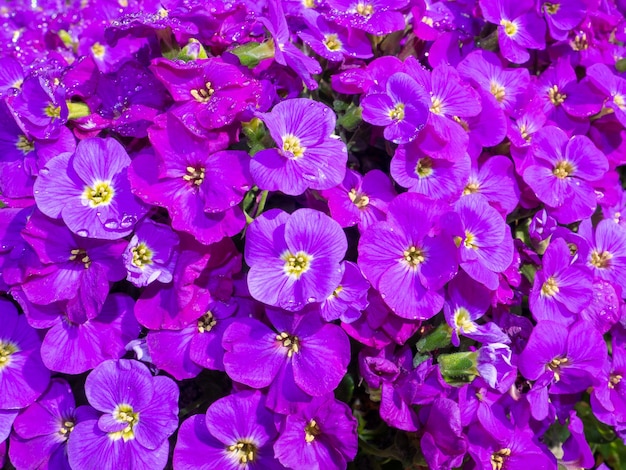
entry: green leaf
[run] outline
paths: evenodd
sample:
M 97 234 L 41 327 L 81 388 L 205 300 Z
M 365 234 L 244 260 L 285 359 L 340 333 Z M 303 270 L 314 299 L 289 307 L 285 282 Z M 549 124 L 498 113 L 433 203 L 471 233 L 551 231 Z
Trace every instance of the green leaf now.
M 354 131 L 361 122 L 362 120 L 362 108 L 351 103 L 348 107 L 345 113 L 339 117 L 337 123 L 344 128 L 349 131 Z
M 335 394 L 335 398 L 345 403 L 349 403 L 352 399 L 355 387 L 354 379 L 348 372 L 343 378 L 334 393 Z
M 438 357 L 438 362 L 442 376 L 450 385 L 461 386 L 472 381 L 479 374 L 476 368 L 477 352 L 466 351 L 468 352 L 462 352 L 450 354 L 443 354 Z
M 241 64 L 249 68 L 254 68 L 259 64 L 261 60 L 274 57 L 274 52 L 275 52 L 273 40 L 269 40 L 262 43 L 254 42 L 249 42 L 230 51 L 230 52 L 238 57 Z
M 621 59 L 617 61 L 615 65 L 616 69 L 620 72 L 622 72 L 626 71 L 626 59 Z
M 421 353 L 425 353 L 448 346 L 450 344 L 451 334 L 451 328 L 445 323 L 440 325 L 426 336 L 421 338 L 416 344 L 417 350 Z

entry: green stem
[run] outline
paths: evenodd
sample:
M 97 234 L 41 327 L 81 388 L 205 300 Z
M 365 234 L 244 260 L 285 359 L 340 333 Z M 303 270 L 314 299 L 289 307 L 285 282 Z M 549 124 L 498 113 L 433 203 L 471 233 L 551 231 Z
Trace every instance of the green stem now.
M 268 190 L 265 190 L 261 192 L 261 196 L 255 213 L 255 217 L 258 217 L 263 211 L 265 207 L 268 195 Z

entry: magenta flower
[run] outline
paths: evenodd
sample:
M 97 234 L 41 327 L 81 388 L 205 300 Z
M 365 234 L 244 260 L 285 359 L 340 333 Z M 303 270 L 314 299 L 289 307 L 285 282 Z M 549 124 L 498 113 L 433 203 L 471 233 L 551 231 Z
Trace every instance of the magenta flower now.
M 500 155 L 495 155 L 490 157 L 480 165 L 473 161 L 470 174 L 462 193 L 464 196 L 476 193 L 480 194 L 486 198 L 490 205 L 496 208 L 504 215 L 509 214 L 514 211 L 519 202 L 520 192 L 515 176 L 513 162 L 507 157 Z
M 353 262 L 345 261 L 340 264 L 343 276 L 340 282 L 331 295 L 321 303 L 319 307 L 321 317 L 328 322 L 340 319 L 345 323 L 351 323 L 360 317 L 362 311 L 368 306 L 367 295 L 370 286 L 368 281 L 364 278 L 358 266 Z
M 67 443 L 76 425 L 80 422 L 93 417 L 92 412 L 86 407 L 76 408 L 74 397 L 69 384 L 64 379 L 54 378 L 45 393 L 34 403 L 22 411 L 15 421 L 14 426 L 15 432 L 11 435 L 9 456 L 12 463 L 18 468 L 35 468 L 70 469 L 67 457 Z
M 534 0 L 522 0 L 512 3 L 507 0 L 480 0 L 480 5 L 484 18 L 488 21 L 498 26 L 498 38 L 502 55 L 508 60 L 517 64 L 521 64 L 527 61 L 530 56 L 527 49 L 545 49 L 545 38 L 546 26 L 543 20 L 535 11 Z
M 593 182 L 601 179 L 608 169 L 608 162 L 604 154 L 595 147 L 588 137 L 578 135 L 569 139 L 563 131 L 553 126 L 548 126 L 536 133 L 533 139 L 532 160 L 523 173 L 524 180 L 533 190 L 539 199 L 548 206 L 548 213 L 561 223 L 566 224 L 591 216 L 597 205 L 597 198 L 592 185 Z
M 604 106 L 613 110 L 617 118 L 623 126 L 626 125 L 626 79 L 615 74 L 603 63 L 596 63 L 587 68 L 586 72 L 593 85 L 603 93 L 605 101 Z
M 163 58 L 158 58 L 153 61 L 150 68 L 171 94 L 177 104 L 170 111 L 184 122 L 198 123 L 202 127 L 206 129 L 214 129 L 230 124 L 247 106 L 252 105 L 259 99 L 260 89 L 255 80 L 246 76 L 235 66 L 224 62 L 218 58 L 191 61 L 182 64 Z
M 131 192 L 127 171 L 131 161 L 126 151 L 118 141 L 111 139 L 89 138 L 78 143 L 75 154 L 62 154 L 50 160 L 40 172 L 34 187 L 35 198 L 38 208 L 46 215 L 53 218 L 62 218 L 68 228 L 81 237 L 108 239 L 118 239 L 130 234 L 137 220 L 144 215 L 146 210 L 141 203 Z
M 379 170 L 372 170 L 363 176 L 353 170 L 348 169 L 342 183 L 330 189 L 323 191 L 322 195 L 328 199 L 328 204 L 331 216 L 344 228 L 358 224 L 359 230 L 363 231 L 375 222 L 385 220 L 388 204 L 396 195 L 393 185 L 388 176 Z
M 205 415 L 197 414 L 182 423 L 179 431 L 173 459 L 175 468 L 181 470 L 189 470 L 203 468 L 209 469 L 238 470 L 257 469 L 278 470 L 284 468 L 275 458 L 271 447 L 277 435 L 273 414 L 265 407 L 265 398 L 261 392 L 244 391 L 219 399 L 211 405 Z
M 311 403 L 301 408 L 295 413 L 287 416 L 284 429 L 274 445 L 275 454 L 279 461 L 287 468 L 303 468 L 319 470 L 341 470 L 346 468 L 348 462 L 354 459 L 358 448 L 356 436 L 357 421 L 352 415 L 350 408 L 330 395 L 314 399 Z
M 444 210 L 442 206 L 422 196 L 412 193 L 406 193 L 396 197 L 389 207 L 387 222 L 378 222 L 364 232 L 359 243 L 359 266 L 369 281 L 381 294 L 384 300 L 399 317 L 410 319 L 428 319 L 435 315 L 443 306 L 443 296 L 440 289 L 457 273 L 457 262 L 454 244 L 451 238 L 440 235 L 430 236 Z
M 577 27 L 587 14 L 588 8 L 583 0 L 574 0 L 551 2 L 543 0 L 541 3 L 541 9 L 546 20 L 550 34 L 554 39 L 563 41 L 567 39 L 569 33 Z
M 167 208 L 172 218 L 172 228 L 193 234 L 201 243 L 208 244 L 217 242 L 223 238 L 237 234 L 245 226 L 245 218 L 241 209 L 237 206 L 250 186 L 248 170 L 249 158 L 246 152 L 235 150 L 220 150 L 227 145 L 220 135 L 208 134 L 202 137 L 192 133 L 172 114 L 162 115 L 148 132 L 157 154 L 143 153 L 135 158 L 129 169 L 129 176 L 133 190 L 144 202 Z
M 469 178 L 471 161 L 467 153 L 452 161 L 441 158 L 431 157 L 423 153 L 416 142 L 399 146 L 391 161 L 390 172 L 395 181 L 400 185 L 407 188 L 412 192 L 416 192 L 434 200 L 447 201 L 453 201 L 457 199 L 463 190 L 464 185 Z
M 269 113 L 258 113 L 259 117 L 266 125 L 278 148 L 270 148 L 256 153 L 250 163 L 250 171 L 256 184 L 262 189 L 282 192 L 289 195 L 300 195 L 308 188 L 321 190 L 329 189 L 341 183 L 345 175 L 347 158 L 346 145 L 334 134 L 336 118 L 334 112 L 323 103 L 305 99 L 291 99 L 279 102 Z
M 381 36 L 396 31 L 401 30 L 405 28 L 405 19 L 403 14 L 396 10 L 401 10 L 409 4 L 409 0 L 326 0 L 331 9 L 328 17 L 333 20 L 346 27 L 358 29 L 377 36 Z
M 47 218 L 39 212 L 34 212 L 22 233 L 23 238 L 30 244 L 39 257 L 41 264 L 33 269 L 21 286 L 28 300 L 36 304 L 45 305 L 62 300 L 69 300 L 67 308 L 80 310 L 89 318 L 94 318 L 100 311 L 109 291 L 109 282 L 115 282 L 123 279 L 125 275 L 121 255 L 126 245 L 125 241 L 107 241 L 82 238 L 72 233 L 62 222 Z
M 238 319 L 229 326 L 224 334 L 222 343 L 225 350 L 224 363 L 226 373 L 234 380 L 254 388 L 269 387 L 268 396 L 268 407 L 280 413 L 292 412 L 300 402 L 311 402 L 311 397 L 320 397 L 331 393 L 337 386 L 346 372 L 350 357 L 350 344 L 346 333 L 336 325 L 322 322 L 318 314 L 310 311 L 304 314 L 295 314 L 268 308 L 268 315 L 274 330 L 255 319 Z
M 117 361 L 105 361 L 92 371 L 87 378 L 85 385 L 85 393 L 90 404 L 99 412 L 99 416 L 79 423 L 74 428 L 67 451 L 71 468 L 94 470 L 104 467 L 110 468 L 163 469 L 167 461 L 169 446 L 168 437 L 176 430 L 178 423 L 178 387 L 174 381 L 167 377 L 153 377 L 146 366 L 137 361 L 124 359 Z
M 623 289 L 626 288 L 626 230 L 622 227 L 611 220 L 604 220 L 600 221 L 593 231 L 590 220 L 583 221 L 579 228 L 579 233 L 589 244 L 590 249 L 586 261 L 593 274 L 594 278 L 602 279 L 614 283 Z
M 426 105 L 419 99 L 423 91 L 415 80 L 405 73 L 395 73 L 389 77 L 386 83 L 386 93 L 368 93 L 361 101 L 363 121 L 379 126 L 385 126 L 384 135 L 386 139 L 398 144 L 405 144 L 415 139 L 417 135 L 424 127 L 428 118 L 428 110 Z
M 177 247 L 179 243 L 179 237 L 166 225 L 156 223 L 149 219 L 145 219 L 136 228 L 135 232 L 124 252 L 123 256 L 126 268 L 128 272 L 127 279 L 137 287 L 143 287 L 155 281 L 163 283 L 168 283 L 172 281 L 172 277 L 178 254 Z
M 450 230 L 457 235 L 455 240 L 459 249 L 459 264 L 468 275 L 491 290 L 496 290 L 499 283 L 498 274 L 506 270 L 513 261 L 513 242 L 510 235 L 510 230 L 502 216 L 492 207 L 488 203 L 484 197 L 478 194 L 470 194 L 460 199 L 455 206 L 456 212 L 460 218 L 461 224 L 459 228 Z
M 584 321 L 577 322 L 568 329 L 564 324 L 546 320 L 538 323 L 533 330 L 526 346 L 520 357 L 518 366 L 521 373 L 528 379 L 541 381 L 544 377 L 551 381 L 549 392 L 555 394 L 565 394 L 581 392 L 600 381 L 601 373 L 607 361 L 606 346 L 601 334 Z
M 523 105 L 530 83 L 530 78 L 528 70 L 524 68 L 504 68 L 501 60 L 495 53 L 480 49 L 471 52 L 457 67 L 459 74 L 464 78 L 492 95 L 498 104 L 509 114 Z
M 592 277 L 589 268 L 582 264 L 573 262 L 567 242 L 560 238 L 553 238 L 542 259 L 542 269 L 537 271 L 535 275 L 534 284 L 529 296 L 529 305 L 534 317 L 537 321 L 550 320 L 564 324 L 570 324 L 574 322 L 581 311 L 589 306 L 592 296 Z
M 307 28 L 298 32 L 298 36 L 320 56 L 334 62 L 340 62 L 346 57 L 350 57 L 366 59 L 372 57 L 372 50 L 370 42 L 364 32 L 354 29 L 345 28 L 333 23 L 326 21 L 322 15 L 316 13 L 312 15 L 305 11 L 304 18 Z
M 275 208 L 263 214 L 251 223 L 246 234 L 245 259 L 250 268 L 248 275 L 248 286 L 252 297 L 266 304 L 294 311 L 300 310 L 307 304 L 314 302 L 321 302 L 331 295 L 340 282 L 342 274 L 339 264 L 344 257 L 347 247 L 346 237 L 338 223 L 322 213 L 311 209 L 301 209 L 290 215 Z
M 41 361 L 40 348 L 41 342 L 35 330 L 28 325 L 25 316 L 19 315 L 12 303 L 4 299 L 0 299 L 0 310 L 2 317 L 0 324 L 0 410 L 10 410 L 22 408 L 31 404 L 47 389 L 50 378 L 50 372 Z

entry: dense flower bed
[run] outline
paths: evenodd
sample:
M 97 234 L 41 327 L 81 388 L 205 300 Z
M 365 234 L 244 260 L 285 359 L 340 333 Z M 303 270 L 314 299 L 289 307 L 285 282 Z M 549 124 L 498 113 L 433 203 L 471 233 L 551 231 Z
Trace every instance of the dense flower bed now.
M 5 0 L 0 3 L 0 411 L 0 464 L 19 469 L 347 469 L 533 469 L 626 468 L 626 307 L 626 202 L 620 165 L 626 164 L 626 3 L 622 0 L 161 0 Z

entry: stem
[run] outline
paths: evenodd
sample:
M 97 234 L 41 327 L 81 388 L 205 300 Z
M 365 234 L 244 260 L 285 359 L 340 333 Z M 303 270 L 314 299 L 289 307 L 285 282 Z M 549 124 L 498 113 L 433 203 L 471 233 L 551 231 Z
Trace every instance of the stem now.
M 261 194 L 260 199 L 255 213 L 255 217 L 258 217 L 263 211 L 265 207 L 268 195 L 269 190 L 265 190 L 261 192 Z

